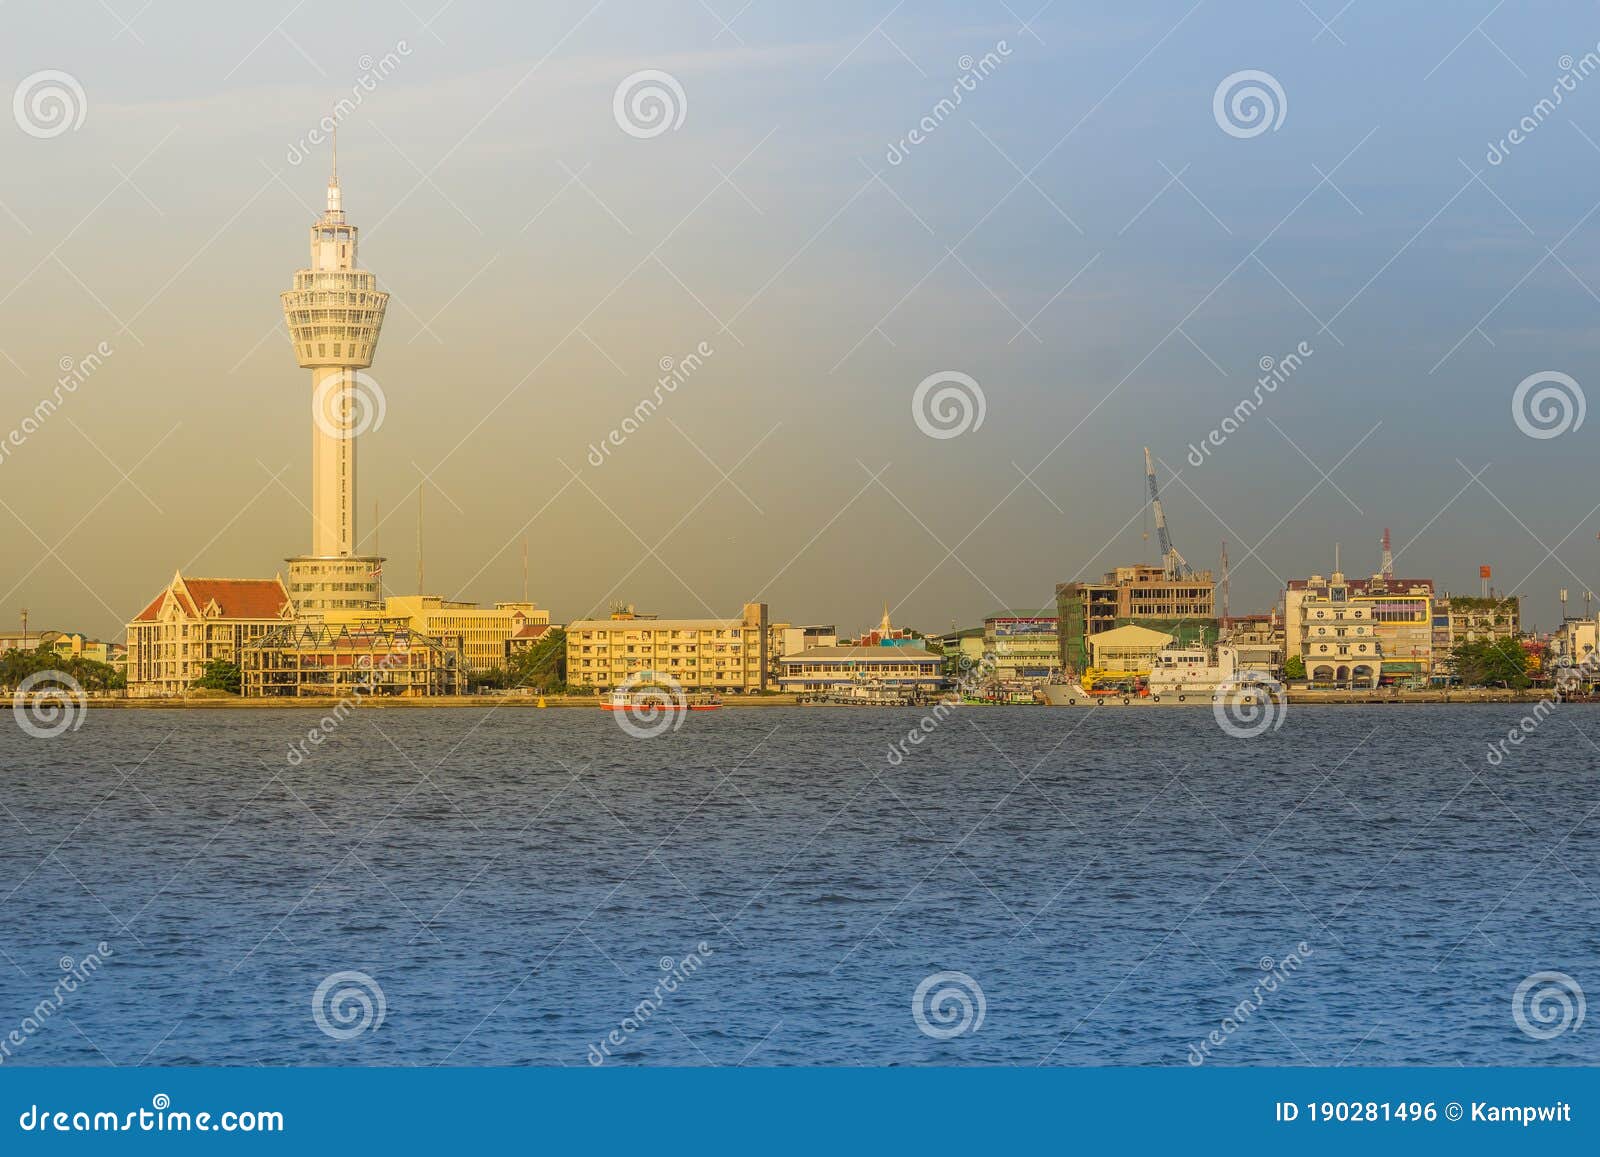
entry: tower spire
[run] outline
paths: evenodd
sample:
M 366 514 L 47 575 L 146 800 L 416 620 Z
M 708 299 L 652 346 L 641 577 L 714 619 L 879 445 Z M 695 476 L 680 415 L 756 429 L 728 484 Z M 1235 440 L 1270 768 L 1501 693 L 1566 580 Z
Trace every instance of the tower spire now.
M 338 179 L 337 154 L 337 123 L 332 130 L 332 156 L 331 173 L 327 191 L 326 207 L 330 216 L 338 215 L 337 219 L 342 219 L 342 197 Z

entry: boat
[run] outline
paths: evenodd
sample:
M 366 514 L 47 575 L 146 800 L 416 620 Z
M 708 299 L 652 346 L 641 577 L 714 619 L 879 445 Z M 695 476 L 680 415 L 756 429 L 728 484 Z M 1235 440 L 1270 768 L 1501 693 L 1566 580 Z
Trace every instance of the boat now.
M 703 693 L 688 694 L 670 689 L 645 686 L 617 687 L 600 703 L 602 710 L 647 713 L 658 711 L 702 711 L 720 708 L 722 704 L 719 695 Z
M 1249 707 L 1282 697 L 1282 685 L 1262 671 L 1239 671 L 1236 649 L 1222 645 L 1214 651 L 1204 647 L 1166 648 L 1157 653 L 1149 673 L 1118 682 L 1107 682 L 1102 675 L 1087 689 L 1082 681 L 1059 677 L 1047 681 L 1042 688 L 1045 702 L 1052 706 L 1082 707 L 1105 706 L 1209 706 L 1221 701 L 1233 707 Z

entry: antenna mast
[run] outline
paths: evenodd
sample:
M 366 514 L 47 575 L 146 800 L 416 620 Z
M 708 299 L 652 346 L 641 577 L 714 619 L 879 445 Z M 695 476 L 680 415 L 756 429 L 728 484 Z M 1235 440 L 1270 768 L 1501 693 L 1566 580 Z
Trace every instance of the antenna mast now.
M 1383 578 L 1390 579 L 1394 577 L 1390 530 L 1386 527 L 1383 532 L 1382 541 L 1382 551 L 1381 574 Z

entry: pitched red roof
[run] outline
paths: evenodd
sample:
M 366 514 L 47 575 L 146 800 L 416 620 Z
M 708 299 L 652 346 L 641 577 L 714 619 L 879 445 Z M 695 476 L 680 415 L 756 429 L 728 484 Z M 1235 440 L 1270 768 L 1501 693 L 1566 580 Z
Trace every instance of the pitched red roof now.
M 552 628 L 547 624 L 536 625 L 532 624 L 526 624 L 511 636 L 512 638 L 527 639 L 539 639 Z
M 174 595 L 188 616 L 200 617 L 206 607 L 215 601 L 223 617 L 242 619 L 277 619 L 291 602 L 279 579 L 224 579 L 180 578 L 165 589 L 137 616 L 135 621 L 154 621 L 168 593 Z

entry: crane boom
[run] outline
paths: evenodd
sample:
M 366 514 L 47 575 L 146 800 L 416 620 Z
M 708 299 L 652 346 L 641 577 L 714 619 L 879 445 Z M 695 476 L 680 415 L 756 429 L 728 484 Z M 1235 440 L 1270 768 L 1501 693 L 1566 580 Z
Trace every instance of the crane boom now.
M 1152 459 L 1149 448 L 1144 447 L 1145 466 L 1151 509 L 1155 520 L 1163 566 L 1168 578 L 1192 575 L 1192 569 L 1173 544 L 1160 498 Z

